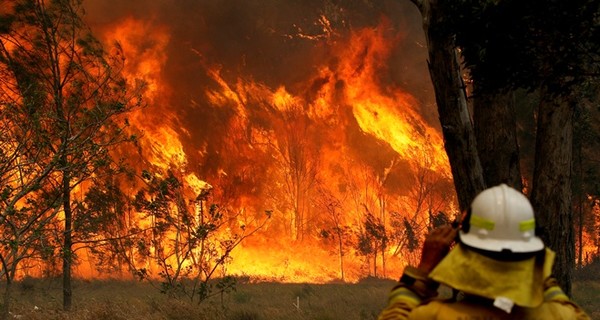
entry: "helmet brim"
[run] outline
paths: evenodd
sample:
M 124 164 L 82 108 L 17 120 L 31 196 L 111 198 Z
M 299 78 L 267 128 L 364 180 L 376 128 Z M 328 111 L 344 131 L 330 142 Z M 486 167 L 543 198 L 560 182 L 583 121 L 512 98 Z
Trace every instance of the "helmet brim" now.
M 480 236 L 473 232 L 467 233 L 460 231 L 459 233 L 460 241 L 469 246 L 483 250 L 495 252 L 510 251 L 516 253 L 524 253 L 535 252 L 543 250 L 545 246 L 542 240 L 535 236 L 522 240 L 498 239 L 489 239 L 491 238 L 482 239 Z

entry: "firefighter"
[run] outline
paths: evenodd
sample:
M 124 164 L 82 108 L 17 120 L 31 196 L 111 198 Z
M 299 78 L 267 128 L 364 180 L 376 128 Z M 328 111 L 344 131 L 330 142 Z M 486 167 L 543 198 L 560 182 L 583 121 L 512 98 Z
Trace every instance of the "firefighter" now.
M 417 267 L 407 266 L 398 283 L 389 294 L 388 305 L 379 316 L 378 320 L 407 319 L 499 320 L 504 319 L 590 319 L 586 313 L 566 296 L 551 274 L 555 253 L 544 245 L 541 239 L 535 235 L 535 223 L 533 209 L 529 200 L 520 192 L 503 184 L 484 190 L 474 199 L 463 220 L 460 230 L 451 226 L 443 226 L 432 231 L 425 240 L 420 263 Z M 447 286 L 456 293 L 453 298 L 443 299 L 436 298 L 440 284 Z

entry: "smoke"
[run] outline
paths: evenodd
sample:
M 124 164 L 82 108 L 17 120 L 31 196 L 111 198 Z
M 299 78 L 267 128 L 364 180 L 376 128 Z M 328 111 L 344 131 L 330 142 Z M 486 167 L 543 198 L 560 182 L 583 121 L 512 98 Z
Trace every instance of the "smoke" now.
M 427 52 L 419 12 L 409 1 L 334 0 L 85 0 L 86 20 L 98 38 L 108 43 L 117 37 L 122 43 L 132 74 L 142 77 L 150 83 L 149 104 L 137 117 L 137 123 L 152 142 L 154 157 L 163 162 L 184 163 L 170 158 L 185 155 L 185 170 L 217 187 L 223 198 L 238 202 L 234 206 L 242 207 L 251 202 L 257 212 L 274 209 L 289 215 L 289 207 L 279 201 L 283 198 L 282 161 L 294 165 L 300 161 L 307 176 L 318 170 L 333 190 L 349 193 L 353 183 L 372 183 L 362 170 L 363 165 L 387 182 L 387 192 L 395 195 L 406 194 L 413 181 L 414 167 L 409 153 L 399 156 L 399 148 L 421 142 L 387 139 L 382 137 L 395 132 L 410 138 L 421 133 L 427 140 L 428 130 L 439 126 L 426 61 Z M 380 40 L 357 45 L 350 40 L 374 35 Z M 368 104 L 384 103 L 387 110 L 378 110 Z M 360 90 L 357 80 L 374 82 Z M 273 223 L 270 228 L 284 228 L 285 223 Z M 352 105 L 354 97 L 363 106 Z M 371 121 L 373 128 L 365 128 Z M 436 170 L 432 164 L 427 170 Z
M 180 92 L 182 97 L 199 92 L 210 82 L 202 73 L 203 63 L 224 65 L 223 73 L 225 80 L 232 80 L 241 75 L 251 76 L 255 80 L 272 87 L 283 85 L 290 87 L 312 75 L 316 66 L 325 63 L 330 55 L 331 45 L 347 36 L 350 31 L 366 27 L 377 27 L 382 16 L 389 17 L 391 32 L 404 34 L 407 38 L 394 48 L 394 56 L 388 61 L 390 68 L 386 76 L 391 83 L 402 86 L 426 105 L 431 102 L 431 93 L 426 64 L 426 52 L 419 13 L 409 1 L 379 1 L 357 0 L 352 1 L 292 0 L 262 0 L 258 1 L 238 0 L 158 0 L 154 1 L 136 0 L 125 1 L 111 0 L 86 0 L 87 19 L 94 29 L 98 30 L 127 18 L 133 18 L 168 28 L 171 38 L 167 53 L 169 58 L 165 67 L 165 79 Z M 323 25 L 318 22 L 323 15 L 330 21 L 333 35 L 328 35 Z
M 426 65 L 426 53 L 419 14 L 408 1 L 383 1 L 259 0 L 164 0 L 150 1 L 86 0 L 87 23 L 101 36 L 126 20 L 137 21 L 132 27 L 145 29 L 129 38 L 136 50 L 127 59 L 132 64 L 139 63 L 139 56 L 149 55 L 162 61 L 150 71 L 158 74 L 160 88 L 157 98 L 144 114 L 152 125 L 161 126 L 166 125 L 176 132 L 189 161 L 189 170 L 197 171 L 203 176 L 216 176 L 227 162 L 259 162 L 243 156 L 253 150 L 244 150 L 243 140 L 236 144 L 234 139 L 253 139 L 241 133 L 232 131 L 241 112 L 246 114 L 249 124 L 239 124 L 238 128 L 249 127 L 273 130 L 275 125 L 270 119 L 279 111 L 253 91 L 274 91 L 281 87 L 291 94 L 312 102 L 316 100 L 322 88 L 334 81 L 336 91 L 343 95 L 344 79 L 334 79 L 341 59 L 339 52 L 344 50 L 352 33 L 365 28 L 387 28 L 382 31 L 394 45 L 390 57 L 376 63 L 387 66 L 377 73 L 378 80 L 385 88 L 399 88 L 415 97 L 415 107 L 429 126 L 438 127 Z M 369 163 L 379 172 L 386 167 L 394 156 L 393 151 L 385 142 L 364 133 L 348 111 L 341 110 L 335 114 L 338 125 L 343 124 L 345 141 L 340 143 L 348 145 L 362 161 Z M 246 97 L 234 97 L 240 101 L 227 102 L 217 108 L 206 92 L 219 92 L 230 89 L 234 95 L 247 93 Z M 321 130 L 323 136 L 335 136 L 327 123 L 311 122 L 313 132 Z M 319 135 L 315 133 L 312 141 L 319 139 Z M 238 153 L 232 160 L 232 149 Z M 371 48 L 364 47 L 366 56 Z M 325 68 L 331 74 L 321 74 Z M 331 106 L 344 109 L 349 106 Z M 214 80 L 216 75 L 223 83 Z

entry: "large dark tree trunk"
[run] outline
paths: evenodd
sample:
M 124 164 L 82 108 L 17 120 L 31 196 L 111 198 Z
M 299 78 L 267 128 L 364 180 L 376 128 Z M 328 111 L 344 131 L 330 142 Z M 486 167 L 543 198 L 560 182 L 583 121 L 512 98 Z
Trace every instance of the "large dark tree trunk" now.
M 584 210 L 585 202 L 583 180 L 584 175 L 583 170 L 583 164 L 582 145 L 581 136 L 577 137 L 577 131 L 574 127 L 573 155 L 572 188 L 573 199 L 574 203 L 573 207 L 574 209 L 573 216 L 577 218 L 576 224 L 577 228 L 576 232 L 577 260 L 576 264 L 577 268 L 581 268 L 583 265 L 583 241 L 584 219 Z M 576 125 L 577 121 L 574 116 L 574 126 Z
M 538 121 L 536 137 L 536 146 L 535 163 L 531 201 L 536 213 L 537 223 L 541 231 L 540 235 L 548 246 L 557 253 L 553 272 L 566 294 L 571 295 L 571 278 L 574 265 L 574 241 L 573 218 L 571 196 L 571 176 L 573 125 L 573 108 L 567 100 L 544 94 L 538 110 Z
M 492 94 L 480 92 L 473 99 L 473 117 L 479 157 L 483 171 L 484 180 L 487 186 L 493 186 L 504 183 L 518 190 L 522 190 L 522 183 L 519 162 L 519 150 L 517 138 L 515 103 L 513 92 Z
M 423 26 L 427 41 L 429 62 L 428 60 L 429 70 L 433 85 L 446 149 L 450 164 L 459 204 L 461 210 L 468 208 L 473 198 L 485 188 L 482 169 L 478 156 L 475 136 L 467 105 L 465 88 L 453 36 L 446 32 L 442 22 L 446 16 L 439 8 L 437 0 L 425 1 L 413 0 L 421 12 L 423 20 Z

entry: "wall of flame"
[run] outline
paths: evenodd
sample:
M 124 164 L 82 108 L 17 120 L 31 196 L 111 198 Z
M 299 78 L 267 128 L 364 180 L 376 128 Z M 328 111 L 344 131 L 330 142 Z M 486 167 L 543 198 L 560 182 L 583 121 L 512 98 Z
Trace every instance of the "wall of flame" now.
M 138 169 L 175 169 L 184 176 L 187 184 L 197 189 L 207 182 L 215 188 L 217 202 L 226 203 L 235 211 L 254 212 L 273 211 L 273 219 L 267 226 L 235 250 L 229 272 L 276 280 L 323 282 L 340 277 L 334 247 L 324 242 L 319 231 L 331 224 L 326 211 L 316 202 L 317 190 L 325 190 L 339 201 L 344 224 L 358 230 L 366 213 L 370 212 L 389 225 L 393 215 L 415 219 L 424 224 L 433 210 L 454 214 L 456 208 L 448 163 L 444 150 L 426 64 L 426 53 L 418 14 L 412 6 L 393 1 L 374 2 L 300 1 L 175 1 L 169 0 L 147 1 L 86 0 L 87 20 L 97 36 L 109 46 L 116 42 L 122 47 L 127 63 L 127 78 L 141 79 L 148 84 L 145 94 L 146 107 L 133 113 L 129 122 L 142 133 L 139 151 L 131 149 L 131 163 Z M 346 277 L 353 281 L 370 274 L 372 267 L 355 254 L 347 253 Z M 415 259 L 415 253 L 392 253 L 386 261 L 387 277 L 397 277 L 403 265 Z M 290 192 L 290 181 L 301 187 L 301 193 Z M 81 275 L 93 271 L 80 267 Z

